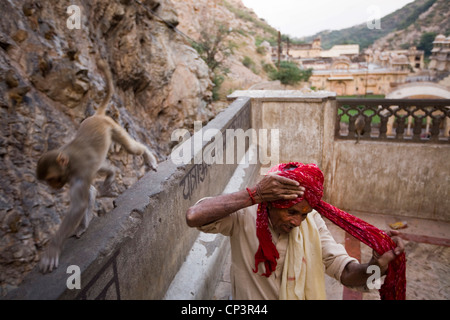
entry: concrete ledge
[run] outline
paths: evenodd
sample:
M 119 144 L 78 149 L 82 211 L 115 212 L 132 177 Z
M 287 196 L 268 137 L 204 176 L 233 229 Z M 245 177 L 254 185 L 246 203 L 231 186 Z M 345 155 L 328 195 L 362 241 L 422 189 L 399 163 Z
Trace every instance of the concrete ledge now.
M 296 102 L 296 101 L 305 103 L 310 102 L 320 102 L 336 98 L 336 93 L 327 91 L 305 92 L 298 90 L 235 90 L 232 94 L 227 96 L 227 99 L 231 101 L 240 97 L 248 97 L 254 99 L 261 100 L 265 102 Z

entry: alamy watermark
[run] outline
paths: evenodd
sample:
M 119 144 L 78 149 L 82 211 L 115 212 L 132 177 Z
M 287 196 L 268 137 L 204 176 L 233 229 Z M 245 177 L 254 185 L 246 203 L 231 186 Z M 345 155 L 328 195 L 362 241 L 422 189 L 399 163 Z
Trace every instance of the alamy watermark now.
M 69 265 L 67 269 L 66 273 L 71 275 L 67 278 L 66 283 L 67 288 L 70 290 L 77 289 L 77 290 L 81 289 L 81 270 L 79 266 L 75 265 Z
M 73 289 L 81 290 L 81 270 L 79 266 L 75 265 L 69 265 L 67 269 L 66 273 L 71 275 L 66 279 L 66 285 L 69 290 L 75 290 Z M 368 278 L 366 282 L 367 288 L 371 290 L 375 289 L 379 290 L 381 287 L 381 271 L 379 266 L 375 265 L 369 265 L 366 271 L 367 274 L 372 274 Z
M 183 140 L 171 151 L 170 158 L 175 165 L 190 164 L 193 159 L 194 164 L 200 164 L 204 163 L 208 165 L 215 164 L 248 164 L 275 165 L 279 163 L 280 144 L 279 133 L 279 129 L 261 129 L 257 130 L 251 128 L 245 131 L 242 129 L 226 129 L 224 133 L 217 129 L 210 129 L 204 130 L 200 121 L 194 122 L 194 133 L 193 137 L 187 129 L 178 129 L 174 130 L 171 136 L 171 141 L 178 141 Z M 252 148 L 258 146 L 257 150 L 253 150 L 258 154 L 251 156 L 247 151 L 247 147 Z M 208 143 L 203 149 L 204 142 Z
M 369 16 L 367 22 L 366 21 L 367 28 L 372 30 L 375 29 L 381 29 L 381 10 L 379 6 L 375 5 L 370 5 L 366 10 Z
M 67 28 L 71 30 L 76 29 L 81 29 L 81 8 L 76 5 L 72 5 L 68 7 L 66 12 L 70 15 L 66 21 L 66 24 Z
M 369 265 L 366 271 L 367 274 L 371 274 L 368 278 L 366 282 L 366 284 L 367 288 L 371 290 L 376 289 L 380 290 L 381 286 L 381 271 L 379 266 L 375 265 Z

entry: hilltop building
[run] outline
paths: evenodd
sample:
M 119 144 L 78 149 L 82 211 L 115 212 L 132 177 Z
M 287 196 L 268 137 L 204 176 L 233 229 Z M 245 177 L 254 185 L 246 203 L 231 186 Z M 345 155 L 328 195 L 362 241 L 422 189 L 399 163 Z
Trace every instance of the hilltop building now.
M 283 46 L 283 53 L 292 59 L 296 59 L 296 60 L 304 58 L 316 58 L 320 57 L 322 49 L 321 46 L 321 42 L 320 38 L 315 38 L 312 43 L 299 44 L 295 44 L 287 45 Z
M 429 69 L 436 72 L 441 73 L 439 72 L 446 73 L 450 72 L 450 36 L 446 37 L 441 34 L 436 37 L 434 43 L 433 41 L 433 46 L 430 64 L 429 65 Z
M 376 94 L 374 95 L 386 94 L 390 91 L 392 87 L 405 82 L 408 72 L 403 70 L 396 70 L 388 68 L 383 68 L 371 63 L 352 63 L 348 57 L 342 56 L 334 60 L 330 68 L 321 70 L 314 70 L 310 80 L 311 86 L 318 89 L 336 92 L 339 95 L 355 95 Z
M 301 68 L 314 70 L 310 80 L 311 87 L 322 90 L 333 91 L 340 95 L 384 95 L 390 92 L 394 87 L 407 82 L 410 73 L 420 73 L 424 68 L 424 51 L 412 47 L 407 50 L 373 50 L 369 49 L 361 53 L 358 44 L 336 45 L 328 50 L 322 50 L 320 39 L 316 38 L 312 43 L 289 45 L 284 43 L 282 49 L 281 60 L 295 61 Z M 278 60 L 277 47 L 273 47 L 272 56 L 273 61 Z
M 412 72 L 418 72 L 424 69 L 424 50 L 418 50 L 414 46 L 407 50 L 366 50 L 366 59 L 370 59 L 372 62 L 385 68 L 391 68 L 397 70 L 408 70 Z
M 358 44 L 350 44 L 346 45 L 334 45 L 331 49 L 322 51 L 320 56 L 323 58 L 336 58 L 342 56 L 351 57 L 349 58 L 354 57 L 359 55 L 360 49 Z
M 346 56 L 351 57 L 359 55 L 359 45 L 355 44 L 345 45 L 334 45 L 331 49 L 327 50 L 323 50 L 321 46 L 321 42 L 320 38 L 315 38 L 312 43 L 294 44 L 283 44 L 281 53 L 282 59 L 300 62 L 303 60 L 313 59 L 328 58 L 336 58 L 340 56 Z M 272 47 L 272 60 L 275 61 L 277 60 L 277 47 Z

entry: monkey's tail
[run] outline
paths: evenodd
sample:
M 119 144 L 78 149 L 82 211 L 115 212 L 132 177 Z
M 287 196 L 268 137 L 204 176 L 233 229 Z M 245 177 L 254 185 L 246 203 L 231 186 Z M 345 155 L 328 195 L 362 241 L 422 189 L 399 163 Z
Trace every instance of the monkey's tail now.
M 101 104 L 98 108 L 95 114 L 96 115 L 104 115 L 106 114 L 106 110 L 112 97 L 114 89 L 111 71 L 108 65 L 104 60 L 100 59 L 98 62 L 98 65 L 100 69 L 103 73 L 106 79 L 107 85 L 107 93 Z

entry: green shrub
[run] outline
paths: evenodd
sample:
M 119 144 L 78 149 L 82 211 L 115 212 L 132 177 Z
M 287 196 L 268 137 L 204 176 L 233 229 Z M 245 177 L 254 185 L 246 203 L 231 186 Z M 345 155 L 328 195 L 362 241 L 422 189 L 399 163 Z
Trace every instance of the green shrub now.
M 248 68 L 252 68 L 255 64 L 253 60 L 250 57 L 246 56 L 245 56 L 242 61 L 243 65 Z
M 295 63 L 286 61 L 282 61 L 280 64 L 280 68 L 270 73 L 269 77 L 273 80 L 279 80 L 282 84 L 287 85 L 294 85 L 301 81 L 308 81 L 312 73 L 312 69 L 303 70 L 299 69 Z
M 214 86 L 212 92 L 212 97 L 213 101 L 217 101 L 220 100 L 220 96 L 219 94 L 220 88 L 225 79 L 225 77 L 224 76 L 220 74 L 214 73 L 213 82 Z
M 261 55 L 265 55 L 267 52 L 266 48 L 262 46 L 258 46 L 256 50 L 257 53 Z
M 274 64 L 269 63 L 265 63 L 264 61 L 261 62 L 263 70 L 268 74 L 270 75 L 271 73 L 276 72 L 276 68 L 272 65 Z

